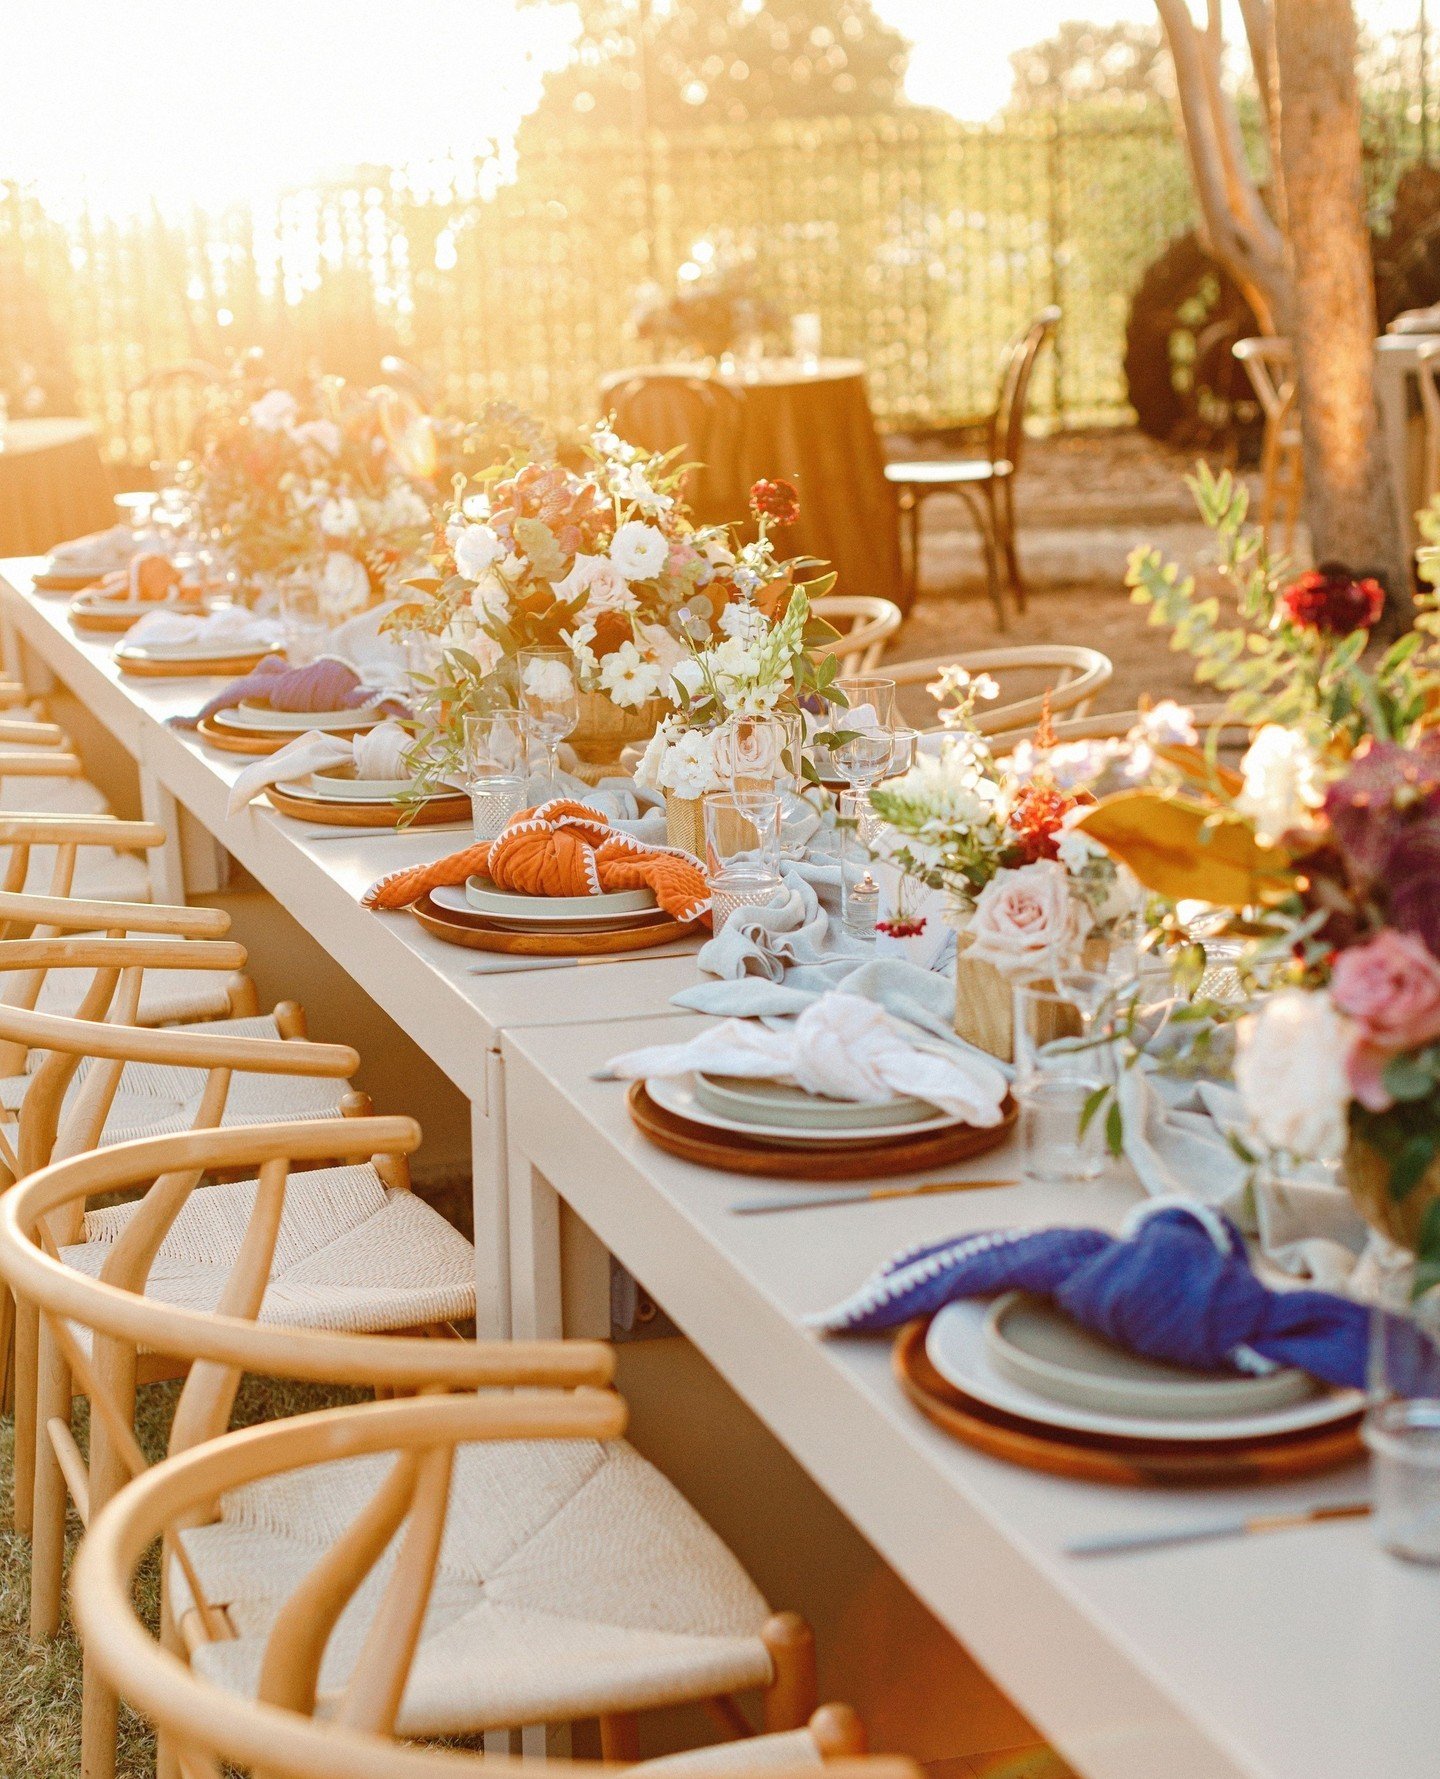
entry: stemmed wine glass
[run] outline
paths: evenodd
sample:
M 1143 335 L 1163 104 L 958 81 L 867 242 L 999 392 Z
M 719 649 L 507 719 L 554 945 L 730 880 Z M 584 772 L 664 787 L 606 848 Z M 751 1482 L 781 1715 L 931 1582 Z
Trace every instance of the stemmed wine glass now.
M 862 817 L 869 788 L 889 771 L 894 750 L 894 714 L 895 682 L 888 678 L 867 675 L 840 678 L 834 683 L 846 702 L 846 709 L 835 712 L 834 723 L 846 738 L 831 745 L 831 758 L 850 789 L 842 801 Z M 863 907 L 852 912 L 847 870 L 847 821 L 843 819 L 839 828 L 841 923 L 854 937 L 873 937 L 873 913 L 876 897 L 866 896 Z
M 558 750 L 560 742 L 574 731 L 580 721 L 579 692 L 575 677 L 574 657 L 568 649 L 560 647 L 522 649 L 518 654 L 519 706 L 529 732 L 545 749 L 547 760 L 547 777 L 553 786 L 558 776 Z
M 1089 1042 L 1100 1013 L 1108 1007 L 1116 1009 L 1140 980 L 1142 927 L 1139 910 L 1129 910 L 1090 930 L 1070 951 L 1055 969 L 1055 985 L 1078 1012 L 1084 1041 Z

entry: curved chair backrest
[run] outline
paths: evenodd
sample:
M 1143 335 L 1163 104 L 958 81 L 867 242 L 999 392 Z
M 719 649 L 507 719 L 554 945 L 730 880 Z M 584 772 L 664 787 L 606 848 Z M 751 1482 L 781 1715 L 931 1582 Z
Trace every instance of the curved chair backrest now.
M 115 852 L 144 851 L 164 845 L 166 837 L 164 829 L 155 823 L 119 819 L 108 815 L 56 815 L 0 812 L 0 847 L 8 850 L 0 888 L 13 893 L 26 889 L 32 865 L 44 870 L 33 857 L 36 847 L 51 852 L 47 894 L 68 897 L 73 885 L 78 854 L 83 847 Z
M 1244 367 L 1268 425 L 1281 425 L 1288 416 L 1296 398 L 1297 384 L 1293 346 L 1288 339 L 1276 336 L 1251 336 L 1235 342 L 1231 351 Z
M 136 466 L 147 465 L 155 458 L 173 462 L 185 454 L 193 442 L 208 390 L 225 382 L 225 372 L 205 360 L 191 359 L 155 369 L 124 393 L 125 440 L 132 453 L 142 446 L 147 455 L 135 457 Z
M 1060 307 L 1051 305 L 1039 312 L 1031 322 L 1008 342 L 1002 353 L 995 408 L 989 422 L 987 451 L 991 462 L 1007 462 L 1017 474 L 1024 443 L 1024 422 L 1035 365 L 1046 342 L 1054 335 L 1061 318 Z
M 1062 744 L 1077 741 L 1121 739 L 1130 734 L 1145 714 L 1138 709 L 1062 719 L 1052 724 L 1056 744 Z M 1189 707 L 1202 744 L 1209 732 L 1218 727 L 1220 747 L 1228 749 L 1238 744 L 1247 744 L 1251 733 L 1250 726 L 1227 716 L 1228 706 L 1222 703 L 1197 705 Z M 1003 757 L 1023 742 L 1033 738 L 1034 724 L 991 736 L 991 751 L 997 757 Z
M 837 656 L 839 676 L 844 677 L 874 672 L 879 664 L 887 642 L 901 627 L 904 613 L 893 602 L 878 596 L 829 594 L 817 597 L 811 603 L 812 613 L 841 631 L 839 639 L 816 650 L 818 656 Z
M 618 1397 L 583 1392 L 506 1397 L 449 1396 L 358 1405 L 233 1433 L 163 1462 L 117 1495 L 91 1526 L 77 1559 L 72 1594 L 76 1618 L 91 1658 L 107 1680 L 164 1734 L 188 1779 L 217 1779 L 227 1763 L 270 1779 L 579 1779 L 618 1769 L 473 1755 L 403 1744 L 390 1739 L 421 1625 L 444 1530 L 447 1490 L 458 1446 L 510 1439 L 607 1439 L 619 1436 L 625 1415 Z M 159 1538 L 180 1555 L 179 1530 L 211 1515 L 221 1494 L 328 1459 L 379 1459 L 394 1457 L 371 1499 L 297 1586 L 273 1624 L 262 1661 L 256 1700 L 221 1691 L 160 1646 L 134 1609 L 132 1583 L 145 1551 Z M 908 1760 L 853 1756 L 844 1747 L 848 1715 L 820 1712 L 811 1735 L 758 1741 L 753 1767 L 744 1760 L 744 1744 L 725 1743 L 713 1769 L 734 1779 L 811 1779 L 826 1752 L 826 1717 L 842 1730 L 826 1779 L 918 1779 Z M 392 1538 L 396 1551 L 357 1655 L 322 1720 L 315 1715 L 322 1654 L 335 1622 Z M 703 1753 L 685 1759 L 684 1771 L 705 1774 Z
M 69 751 L 71 745 L 66 732 L 58 725 L 51 722 L 9 718 L 0 718 L 0 748 L 49 748 Z
M 600 392 L 602 410 L 612 414 L 615 431 L 624 439 L 644 449 L 663 453 L 678 450 L 682 462 L 704 466 L 711 504 L 732 518 L 744 513 L 746 491 L 727 487 L 727 477 L 738 456 L 744 410 L 741 398 L 726 382 L 698 374 L 658 370 L 624 374 L 601 381 Z
M 1035 644 L 975 651 L 920 660 L 884 663 L 884 673 L 900 688 L 920 686 L 929 687 L 944 667 L 957 665 L 973 675 L 987 674 L 1003 682 L 1001 699 L 977 706 L 974 727 L 988 737 L 1035 724 L 1047 709 L 1053 716 L 1068 711 L 1084 714 L 1093 699 L 1113 675 L 1113 663 L 1101 652 L 1081 645 Z M 1045 690 L 1006 700 L 1003 693 L 1004 675 L 1018 673 L 1045 680 Z M 913 725 L 924 733 L 945 729 L 939 721 L 926 722 L 916 719 Z

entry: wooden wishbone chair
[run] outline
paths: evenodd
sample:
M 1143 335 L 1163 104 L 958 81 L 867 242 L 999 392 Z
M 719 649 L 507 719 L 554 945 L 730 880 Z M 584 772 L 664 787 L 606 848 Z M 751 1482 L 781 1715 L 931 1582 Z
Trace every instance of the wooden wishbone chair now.
M 166 833 L 159 825 L 104 816 L 0 815 L 0 847 L 8 851 L 0 881 L 0 893 L 30 893 L 127 905 L 150 901 L 148 867 L 136 853 L 164 845 Z M 158 972 L 149 978 L 137 1021 L 146 1025 L 255 1015 L 259 1009 L 253 984 L 244 976 L 224 981 L 173 972 Z M 42 999 L 44 1011 L 72 1012 L 84 987 L 72 977 L 61 977 Z
M 895 682 L 898 693 L 909 687 L 928 686 L 945 666 L 959 666 L 974 675 L 988 674 L 1002 683 L 1001 700 L 977 705 L 974 728 L 983 735 L 996 735 L 1037 723 L 1047 706 L 1053 716 L 1069 711 L 1082 715 L 1113 674 L 1112 662 L 1102 652 L 1082 645 L 1035 644 L 962 652 L 914 661 L 884 662 L 883 674 Z M 1046 681 L 1043 691 L 1006 699 L 1002 688 L 1005 675 L 1017 673 Z M 924 712 L 911 711 L 911 724 L 923 733 L 944 733 L 944 725 L 936 720 L 923 721 Z
M 244 949 L 228 942 L 91 939 L 80 952 L 75 941 L 15 941 L 0 951 L 0 969 L 33 969 L 55 947 L 96 975 L 78 1019 L 0 1006 L 0 1041 L 44 1053 L 39 1065 L 21 1081 L 17 1121 L 0 1128 L 0 1186 L 22 1178 L 52 1160 L 148 1135 L 226 1125 L 253 1125 L 274 1118 L 329 1119 L 346 1109 L 368 1110 L 368 1099 L 347 1092 L 360 1058 L 349 1046 L 318 1044 L 284 1035 L 277 1022 L 237 1021 L 224 1030 L 140 1028 L 126 1022 L 138 1000 L 145 965 L 233 970 Z M 37 1340 L 35 1311 L 21 1300 L 14 1304 L 15 1524 L 26 1531 L 35 1440 L 34 1405 Z M 11 1303 L 5 1294 L 0 1312 L 0 1355 L 7 1351 Z M 129 1213 L 119 1206 L 112 1221 L 123 1223 Z M 331 1154 L 355 1154 L 348 1143 Z
M 887 642 L 901 628 L 903 613 L 893 602 L 877 596 L 821 595 L 811 602 L 814 614 L 842 631 L 839 640 L 815 650 L 818 656 L 835 655 L 839 660 L 838 674 L 842 677 L 872 673 L 877 669 Z
M 37 1473 L 34 1573 L 54 1577 L 61 1536 L 59 1478 L 70 1478 L 87 1524 L 126 1476 L 144 1470 L 132 1430 L 134 1384 L 140 1355 L 160 1353 L 192 1362 L 169 1438 L 172 1455 L 224 1431 L 240 1373 L 411 1390 L 526 1384 L 572 1387 L 609 1381 L 609 1351 L 587 1344 L 424 1342 L 276 1325 L 269 1299 L 289 1195 L 313 1176 L 290 1170 L 343 1142 L 365 1147 L 385 1167 L 416 1147 L 419 1129 L 408 1119 L 362 1119 L 343 1126 L 288 1125 L 176 1135 L 65 1160 L 36 1173 L 0 1199 L 0 1269 L 44 1317 L 46 1450 Z M 767 1729 L 801 1729 L 815 1708 L 812 1637 L 795 1614 L 773 1615 L 731 1553 L 662 1476 L 620 1440 L 624 1406 L 605 1398 L 580 1450 L 559 1451 L 546 1422 L 516 1425 L 525 1446 L 463 1451 L 456 1460 L 439 1598 L 380 1608 L 373 1642 L 389 1647 L 404 1620 L 409 1674 L 386 1681 L 388 1728 L 415 1735 L 467 1734 L 599 1716 L 607 1757 L 633 1757 L 636 1712 L 676 1702 L 707 1702 L 730 1734 L 749 1732 L 731 1694 L 762 1689 Z M 169 1649 L 188 1642 L 197 1668 L 252 1694 L 266 1673 L 272 1632 L 292 1651 L 296 1616 L 312 1615 L 314 1664 L 356 1583 L 357 1541 L 340 1529 L 356 1515 L 374 1560 L 391 1535 L 370 1517 L 370 1495 L 389 1486 L 371 1469 L 326 1465 L 280 1490 L 231 1495 L 192 1529 L 174 1528 L 162 1625 Z M 173 1251 L 186 1216 L 218 1188 L 193 1189 L 201 1171 L 258 1166 L 244 1229 L 209 1309 L 166 1300 L 154 1267 Z M 153 1181 L 98 1276 L 62 1238 L 89 1199 Z M 92 1397 L 90 1473 L 83 1474 L 68 1436 L 69 1371 Z M 375 1655 L 355 1657 L 363 1613 L 356 1602 L 327 1661 L 356 1676 L 372 1674 Z M 114 1728 L 87 1688 L 86 1776 L 103 1779 L 102 1750 Z M 38 1579 L 32 1624 L 41 1634 L 54 1627 L 59 1584 Z M 327 1430 L 314 1455 L 344 1456 Z M 433 1502 L 424 1543 L 441 1548 Z M 513 1398 L 498 1411 L 526 1413 L 526 1398 Z
M 332 1410 L 229 1434 L 169 1458 L 125 1487 L 93 1520 L 77 1556 L 71 1599 L 92 1668 L 157 1728 L 169 1768 L 183 1779 L 218 1779 L 235 1768 L 274 1779 L 586 1779 L 616 1768 L 416 1747 L 394 1739 L 429 1599 L 445 1585 L 446 1497 L 468 1456 L 521 1440 L 586 1444 L 616 1438 L 624 1419 L 619 1399 L 592 1391 L 562 1395 L 549 1391 L 524 1397 L 428 1396 Z M 167 1569 L 193 1593 L 192 1624 L 221 1612 L 205 1595 L 197 1562 L 181 1562 L 196 1525 L 215 1518 L 223 1497 L 262 1491 L 335 1457 L 375 1478 L 370 1498 L 302 1576 L 298 1574 L 258 1658 L 254 1699 L 237 1695 L 222 1663 L 206 1663 L 207 1645 L 196 1643 L 190 1662 L 153 1636 L 133 1605 L 135 1577 L 144 1554 L 158 1539 L 168 1554 Z M 744 1779 L 812 1779 L 822 1765 L 828 1779 L 919 1779 L 919 1769 L 903 1758 L 864 1757 L 864 1730 L 847 1706 L 826 1706 L 800 1728 L 640 1764 L 633 1774 L 690 1773 Z M 329 1646 L 341 1641 L 358 1650 L 340 1677 L 330 1669 Z M 365 1588 L 369 1632 L 347 1621 Z M 375 1561 L 392 1536 L 394 1555 Z
M 46 748 L 73 751 L 72 745 L 65 730 L 54 722 L 25 719 L 0 718 L 0 748 Z
M 17 938 L 57 938 L 65 934 L 104 934 L 112 938 L 152 933 L 174 939 L 221 938 L 229 931 L 230 918 L 223 910 L 204 907 L 171 907 L 148 903 L 119 903 L 0 890 L 0 943 Z M 220 1019 L 254 1018 L 260 1010 L 253 981 L 241 971 L 222 977 L 209 970 L 148 970 L 135 1023 L 145 1025 L 180 1025 Z M 56 967 L 41 969 L 0 989 L 0 999 L 11 1005 L 74 1016 L 91 981 L 89 973 L 63 962 Z M 0 1076 L 20 1066 L 0 1048 Z

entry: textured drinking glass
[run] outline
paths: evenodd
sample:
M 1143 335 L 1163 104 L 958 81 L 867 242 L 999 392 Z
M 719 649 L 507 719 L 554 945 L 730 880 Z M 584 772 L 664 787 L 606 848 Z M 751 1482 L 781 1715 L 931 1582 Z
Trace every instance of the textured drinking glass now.
M 1372 1317 L 1369 1362 L 1370 1403 L 1364 1420 L 1363 1437 L 1372 1455 L 1371 1476 L 1374 1537 L 1387 1552 L 1414 1562 L 1440 1565 L 1440 1399 L 1416 1391 L 1427 1387 L 1413 1375 L 1414 1347 L 1403 1337 L 1417 1328 L 1433 1345 L 1440 1341 L 1440 1289 L 1433 1289 L 1417 1302 L 1411 1301 L 1414 1257 L 1394 1248 L 1393 1263 L 1381 1281 L 1380 1300 Z
M 1025 984 L 1013 988 L 1015 1094 L 1020 1110 L 1020 1133 L 1025 1174 L 1037 1180 L 1065 1182 L 1091 1180 L 1104 1171 L 1103 1117 L 1093 1117 L 1082 1136 L 1080 1126 L 1087 1101 L 1108 1079 L 1103 1048 L 1086 1042 L 1081 1011 L 1070 997 L 1048 986 Z
M 712 928 L 718 935 L 734 908 L 767 902 L 782 886 L 780 863 L 781 799 L 771 791 L 710 792 L 704 797 L 705 863 L 712 894 Z
M 481 843 L 495 838 L 513 816 L 526 806 L 529 782 L 528 739 L 522 714 L 513 708 L 464 717 L 464 769 L 466 786 L 470 795 L 476 840 Z

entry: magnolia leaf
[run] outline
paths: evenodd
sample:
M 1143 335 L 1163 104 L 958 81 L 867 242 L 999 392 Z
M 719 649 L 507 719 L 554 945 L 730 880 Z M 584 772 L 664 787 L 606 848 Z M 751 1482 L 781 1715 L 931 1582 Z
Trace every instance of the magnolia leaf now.
M 1174 901 L 1190 898 L 1236 908 L 1281 899 L 1292 887 L 1289 857 L 1282 848 L 1261 845 L 1250 825 L 1240 818 L 1184 796 L 1132 789 L 1102 799 L 1075 824 L 1127 866 L 1146 889 Z
M 1155 749 L 1159 757 L 1175 767 L 1202 789 L 1213 789 L 1232 799 L 1243 790 L 1244 781 L 1239 773 L 1209 758 L 1201 748 L 1180 744 L 1162 744 Z

